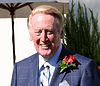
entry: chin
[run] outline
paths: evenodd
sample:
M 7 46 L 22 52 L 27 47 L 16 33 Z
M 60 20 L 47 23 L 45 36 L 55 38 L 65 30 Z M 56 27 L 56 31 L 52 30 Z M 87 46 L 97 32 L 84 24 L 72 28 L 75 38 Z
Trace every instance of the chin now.
M 42 56 L 47 58 L 48 57 L 52 56 L 50 55 L 52 54 L 47 54 L 41 53 Z
M 44 50 L 41 52 L 40 53 L 43 57 L 48 58 L 52 56 L 52 54 L 51 50 Z

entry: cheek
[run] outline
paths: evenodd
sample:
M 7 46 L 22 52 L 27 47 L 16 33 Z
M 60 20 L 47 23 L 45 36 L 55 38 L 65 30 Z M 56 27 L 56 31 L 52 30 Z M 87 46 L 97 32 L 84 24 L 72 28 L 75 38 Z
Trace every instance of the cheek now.
M 32 40 L 35 48 L 38 52 L 39 49 L 39 42 L 38 38 L 33 38 Z
M 52 43 L 56 42 L 55 41 L 56 36 L 55 35 L 52 35 L 48 36 L 49 41 Z
M 59 35 L 53 35 L 48 37 L 51 42 L 56 44 L 59 43 L 60 39 Z
M 35 45 L 38 44 L 39 44 L 39 37 L 38 37 L 34 35 L 32 36 L 32 40 Z
M 39 44 L 39 38 L 34 37 L 33 40 L 34 43 Z

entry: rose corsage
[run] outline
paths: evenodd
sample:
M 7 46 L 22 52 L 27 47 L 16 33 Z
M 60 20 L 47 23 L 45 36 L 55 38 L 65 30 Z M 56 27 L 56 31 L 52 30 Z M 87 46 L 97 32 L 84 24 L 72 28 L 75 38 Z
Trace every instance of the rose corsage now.
M 78 62 L 74 56 L 72 55 L 68 55 L 70 56 L 65 56 L 63 60 L 62 61 L 62 62 L 59 66 L 61 70 L 59 71 L 62 72 L 65 70 L 68 69 L 68 68 L 73 69 L 77 67 Z

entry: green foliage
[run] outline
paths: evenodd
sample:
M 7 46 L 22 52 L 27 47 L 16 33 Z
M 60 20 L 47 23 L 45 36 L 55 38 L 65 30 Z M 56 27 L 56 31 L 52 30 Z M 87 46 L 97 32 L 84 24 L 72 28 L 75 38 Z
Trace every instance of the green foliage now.
M 98 15 L 96 15 L 96 18 L 94 15 L 92 10 L 91 9 L 87 9 L 85 4 L 82 6 L 78 0 L 78 3 L 77 14 L 76 14 L 74 9 L 75 5 L 76 4 L 72 1 L 74 0 L 72 0 L 71 7 L 69 10 L 69 12 L 66 18 L 65 19 L 65 28 L 64 26 L 65 32 L 64 43 L 67 47 L 69 49 L 76 52 L 88 57 L 94 59 L 99 65 L 100 63 L 100 32 L 98 30 Z
M 72 68 L 76 68 L 76 64 L 75 63 L 69 64 L 63 61 L 62 64 L 59 65 L 60 69 L 61 68 L 60 72 L 65 72 L 63 71 L 68 69 L 67 68 L 71 69 Z

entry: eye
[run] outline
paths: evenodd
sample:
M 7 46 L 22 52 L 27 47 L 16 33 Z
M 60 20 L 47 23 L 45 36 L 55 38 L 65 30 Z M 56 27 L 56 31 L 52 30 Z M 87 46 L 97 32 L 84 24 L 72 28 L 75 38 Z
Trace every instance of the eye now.
M 47 35 L 49 35 L 54 34 L 54 30 L 53 29 L 49 29 L 47 30 L 46 31 Z
M 53 34 L 53 31 L 47 31 L 47 35 Z
M 39 31 L 35 31 L 35 33 L 37 36 L 41 35 L 42 31 L 41 30 Z

